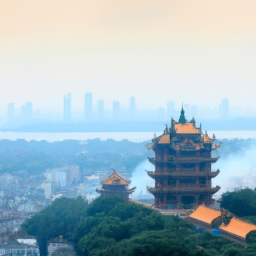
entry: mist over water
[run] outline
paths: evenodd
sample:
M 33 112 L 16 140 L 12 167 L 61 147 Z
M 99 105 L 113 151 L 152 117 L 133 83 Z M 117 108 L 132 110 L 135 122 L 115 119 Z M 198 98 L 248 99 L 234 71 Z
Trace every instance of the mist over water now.
M 218 176 L 212 180 L 214 186 L 219 185 L 221 188 L 217 195 L 219 195 L 227 191 L 231 191 L 235 189 L 244 188 L 256 188 L 256 145 L 249 147 L 249 144 L 247 149 L 243 150 L 243 152 L 236 154 L 232 154 L 225 158 L 220 158 L 218 162 L 213 165 L 213 169 L 219 168 L 220 172 Z
M 153 198 L 153 196 L 147 192 L 147 186 L 152 187 L 154 187 L 155 184 L 154 179 L 148 176 L 147 172 L 144 170 L 150 171 L 154 171 L 154 165 L 152 165 L 147 159 L 139 164 L 138 165 L 135 169 L 133 173 L 131 178 L 132 182 L 130 186 L 132 189 L 132 187 L 136 187 L 136 189 L 134 193 L 132 194 L 132 198 L 141 198 L 139 197 L 148 198 Z

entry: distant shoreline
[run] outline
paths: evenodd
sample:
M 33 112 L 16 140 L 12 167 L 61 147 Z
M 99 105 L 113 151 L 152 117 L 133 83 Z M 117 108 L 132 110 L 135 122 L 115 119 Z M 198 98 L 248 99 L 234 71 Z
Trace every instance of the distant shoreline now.
M 109 132 L 148 132 L 163 131 L 166 125 L 170 126 L 170 121 L 157 121 L 98 121 L 70 123 L 58 122 L 46 122 L 23 125 L 18 126 L 14 124 L 6 124 L 0 128 L 0 132 L 11 132 L 44 133 L 74 133 L 78 132 L 82 133 Z M 226 120 L 216 119 L 206 119 L 196 120 L 196 126 L 199 127 L 202 123 L 202 131 L 208 130 L 215 131 L 252 131 L 256 130 L 256 117 L 244 117 L 242 118 L 230 119 Z
M 98 139 L 105 140 L 110 139 L 118 141 L 127 140 L 134 142 L 142 142 L 151 140 L 154 136 L 155 133 L 157 137 L 164 132 L 157 130 L 159 131 L 153 132 L 7 132 L 9 131 L 1 132 L 0 130 L 0 140 L 6 139 L 9 140 L 14 140 L 23 139 L 27 141 L 35 140 L 36 141 L 40 141 L 45 140 L 49 142 L 68 140 L 77 140 L 81 141 L 93 139 Z M 243 130 L 237 131 L 219 131 L 215 130 L 215 131 L 210 130 L 206 132 L 211 136 L 215 133 L 216 139 L 233 139 L 237 138 L 240 139 L 256 138 L 256 130 L 244 131 Z

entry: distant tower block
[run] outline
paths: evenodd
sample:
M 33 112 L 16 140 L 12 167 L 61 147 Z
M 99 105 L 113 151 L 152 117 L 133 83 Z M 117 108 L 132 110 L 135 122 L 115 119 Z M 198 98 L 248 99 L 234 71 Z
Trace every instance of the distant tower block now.
M 136 188 L 136 187 L 129 189 L 128 186 L 131 182 L 131 181 L 123 177 L 114 170 L 110 176 L 105 179 L 101 182 L 102 186 L 103 187 L 95 190 L 102 195 L 116 195 L 121 196 L 127 199 L 129 198 L 129 195 L 133 193 Z
M 185 112 L 182 107 L 179 123 L 171 119 L 171 128 L 166 128 L 161 136 L 152 139 L 153 145 L 147 145 L 149 150 L 153 149 L 155 153 L 155 158 L 148 158 L 150 162 L 155 165 L 155 171 L 148 171 L 147 174 L 155 180 L 155 186 L 147 190 L 155 196 L 155 208 L 190 208 L 200 204 L 211 205 L 213 202 L 212 195 L 220 189 L 220 186 L 212 187 L 211 179 L 215 177 L 219 174 L 220 170 L 214 171 L 211 170 L 211 165 L 217 161 L 219 157 L 211 157 L 212 150 L 217 149 L 221 144 L 212 144 L 216 137 L 210 138 L 207 133 L 203 134 L 201 130 L 201 125 L 197 129 L 194 118 L 188 123 L 185 117 Z

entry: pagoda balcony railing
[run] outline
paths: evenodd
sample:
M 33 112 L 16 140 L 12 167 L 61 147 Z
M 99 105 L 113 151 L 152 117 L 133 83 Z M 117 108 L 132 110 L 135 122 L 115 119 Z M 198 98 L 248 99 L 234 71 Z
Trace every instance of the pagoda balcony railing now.
M 199 185 L 195 184 L 180 184 L 177 186 L 173 186 L 175 187 L 184 188 L 188 187 L 203 188 L 209 187 L 210 189 L 210 186 L 208 186 L 205 184 L 197 184 Z
M 217 161 L 219 157 L 213 158 L 209 156 L 207 157 L 200 156 L 190 157 L 184 157 L 170 156 L 168 160 L 170 162 L 175 163 L 173 164 L 178 163 L 193 163 L 208 162 L 213 163 Z
M 176 168 L 176 171 L 181 172 L 196 172 L 195 168 L 180 168 L 177 170 Z
M 149 187 L 147 188 L 149 192 L 154 193 L 165 193 L 170 191 L 175 192 L 198 192 L 196 191 L 204 192 L 208 192 L 215 193 L 220 190 L 220 186 L 213 187 L 207 186 L 172 186 L 168 186 L 166 187 L 158 187 L 160 188 L 154 187 Z
M 211 177 L 216 177 L 219 173 L 220 172 L 219 169 L 218 170 L 209 172 L 210 171 L 206 171 L 202 172 L 203 171 L 197 172 L 181 172 L 177 171 L 173 172 L 158 172 L 158 173 L 151 171 L 147 171 L 148 175 L 154 177 L 160 176 L 158 177 L 164 176 L 181 177 L 179 176 L 185 177 L 183 176 L 192 177 L 196 177 L 204 175 L 207 175 Z
M 120 194 L 133 193 L 136 188 L 137 187 L 134 187 L 129 189 L 123 190 L 115 190 L 100 188 L 99 188 L 95 190 L 99 193 L 103 192 L 101 193 L 108 193 L 112 194 L 110 193 L 116 194 Z

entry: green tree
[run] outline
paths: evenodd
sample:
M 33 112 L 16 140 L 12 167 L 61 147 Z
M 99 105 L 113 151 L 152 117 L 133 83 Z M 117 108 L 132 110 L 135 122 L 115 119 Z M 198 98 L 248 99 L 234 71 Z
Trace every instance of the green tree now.
M 62 235 L 64 238 L 72 241 L 73 237 L 73 234 L 80 219 L 86 215 L 87 202 L 83 198 L 79 197 L 77 199 L 73 199 L 63 198 L 57 199 L 48 207 L 39 213 L 35 215 L 31 218 L 26 220 L 22 225 L 22 229 L 24 229 L 28 234 L 36 237 L 39 247 L 41 256 L 47 255 L 47 241 L 60 235 Z
M 250 232 L 246 235 L 246 243 L 249 244 L 256 244 L 256 231 L 255 230 Z
M 256 193 L 253 189 L 245 188 L 247 189 L 242 189 L 237 191 L 231 192 L 227 192 L 222 195 L 221 207 L 222 207 L 239 216 L 246 216 L 255 215 L 256 211 Z

